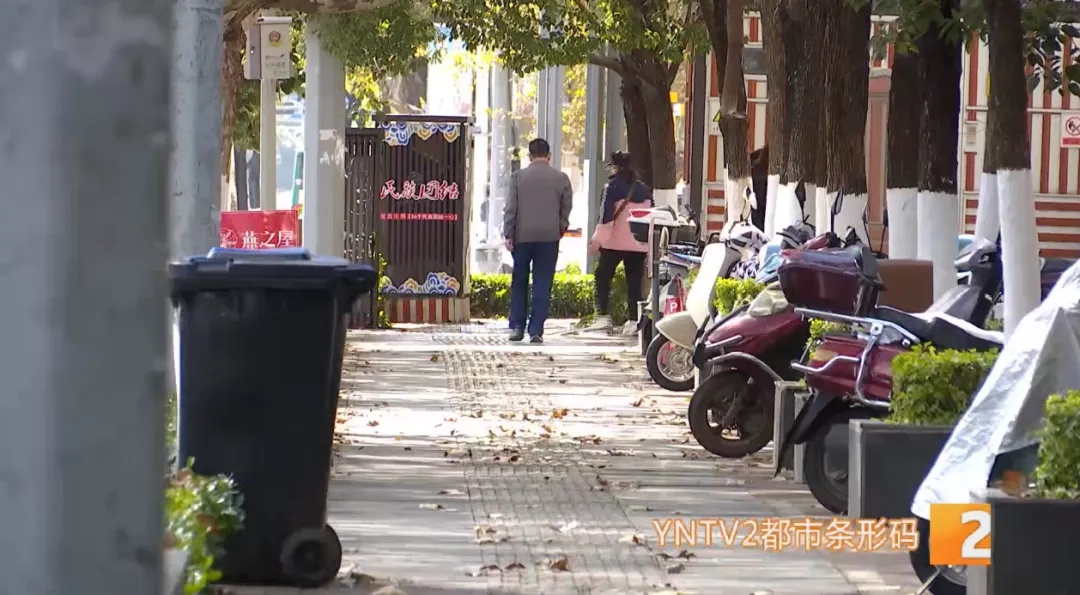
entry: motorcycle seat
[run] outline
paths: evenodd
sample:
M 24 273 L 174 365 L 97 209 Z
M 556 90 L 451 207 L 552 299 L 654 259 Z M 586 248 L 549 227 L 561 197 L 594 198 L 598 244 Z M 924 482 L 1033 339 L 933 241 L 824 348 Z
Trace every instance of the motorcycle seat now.
M 1059 275 L 1064 272 L 1076 262 L 1075 259 L 1057 258 L 1045 258 L 1041 270 L 1044 274 L 1055 274 Z
M 913 314 L 885 306 L 878 306 L 871 315 L 875 319 L 894 324 L 909 332 L 920 340 L 942 349 L 986 351 L 1002 347 L 1002 334 L 981 329 L 965 321 L 943 313 Z

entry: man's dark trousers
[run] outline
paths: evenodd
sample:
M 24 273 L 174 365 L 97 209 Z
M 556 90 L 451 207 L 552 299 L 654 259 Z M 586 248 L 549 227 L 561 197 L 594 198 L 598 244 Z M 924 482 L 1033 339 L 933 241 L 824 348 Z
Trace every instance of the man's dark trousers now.
M 542 336 L 549 311 L 550 298 L 558 256 L 559 241 L 553 242 L 527 242 L 513 245 L 513 268 L 511 288 L 509 325 L 511 329 L 527 330 L 528 336 Z M 529 288 L 530 268 L 532 273 L 532 296 L 530 309 Z

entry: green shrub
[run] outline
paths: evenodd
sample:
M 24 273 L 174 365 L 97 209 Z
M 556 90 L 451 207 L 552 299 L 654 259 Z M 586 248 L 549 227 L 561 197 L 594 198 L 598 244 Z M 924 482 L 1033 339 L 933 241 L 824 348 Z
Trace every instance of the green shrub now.
M 1061 499 L 1080 499 L 1080 390 L 1069 390 L 1063 395 L 1051 395 L 1045 405 L 1045 426 L 1040 430 L 1039 463 L 1034 472 L 1035 485 L 1033 493 L 1039 497 Z
M 765 289 L 765 285 L 751 279 L 740 280 L 728 278 L 720 278 L 716 281 L 714 303 L 717 310 L 721 315 L 726 314 L 739 307 L 747 304 Z
M 588 318 L 594 315 L 595 293 L 595 284 L 593 275 L 561 272 L 555 275 L 551 294 L 550 311 L 550 318 Z M 470 306 L 472 318 L 506 317 L 509 312 L 511 278 L 510 274 L 474 274 L 471 278 Z M 616 324 L 623 324 L 627 320 L 626 281 L 623 266 L 618 265 L 612 284 L 611 295 L 611 317 Z
M 377 303 L 376 328 L 383 329 L 388 329 L 392 327 L 386 307 L 387 295 L 381 290 L 385 279 L 387 283 L 392 284 L 389 279 L 385 274 L 387 267 L 387 262 L 382 253 L 378 253 L 378 268 L 377 273 L 380 283 L 374 290 Z
M 852 330 L 849 325 L 817 319 L 811 319 L 809 326 L 809 337 L 805 348 L 812 351 L 825 335 L 830 334 L 837 334 L 848 333 Z
M 582 275 L 582 270 L 579 264 L 575 262 L 571 262 L 561 272 L 568 275 Z
M 969 405 L 974 394 L 978 391 L 998 356 L 998 350 L 986 352 L 946 350 L 939 351 L 930 346 L 917 345 L 910 351 L 896 356 L 892 362 L 892 392 L 890 422 L 923 425 L 952 425 L 957 422 Z
M 215 558 L 222 553 L 221 549 L 225 538 L 239 529 L 243 524 L 242 498 L 231 478 L 223 476 L 205 477 L 193 473 L 190 460 L 187 466 L 168 477 L 165 493 L 165 508 L 167 527 L 167 545 L 185 550 L 189 555 L 185 584 L 185 595 L 195 595 L 203 593 L 208 584 L 220 579 L 221 573 L 214 566 Z

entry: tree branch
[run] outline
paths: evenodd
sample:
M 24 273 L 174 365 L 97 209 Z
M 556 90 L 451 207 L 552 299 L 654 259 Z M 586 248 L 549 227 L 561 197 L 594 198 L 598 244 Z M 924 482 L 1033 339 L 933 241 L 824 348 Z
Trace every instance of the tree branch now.
M 627 74 L 627 70 L 624 66 L 623 62 L 617 59 L 611 57 L 594 54 L 589 54 L 588 59 L 589 64 L 607 68 L 615 72 L 621 76 L 625 76 Z
M 406 0 L 225 0 L 224 9 L 224 14 L 235 12 L 250 12 L 263 9 L 275 9 L 308 13 L 355 12 L 371 10 Z

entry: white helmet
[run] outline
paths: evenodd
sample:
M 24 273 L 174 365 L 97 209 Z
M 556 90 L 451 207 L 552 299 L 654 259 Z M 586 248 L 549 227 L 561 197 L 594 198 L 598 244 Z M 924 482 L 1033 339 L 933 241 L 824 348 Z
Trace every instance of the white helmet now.
M 751 224 L 744 222 L 739 222 L 734 224 L 728 232 L 726 240 L 730 246 L 743 251 L 756 252 L 769 240 L 758 228 Z
M 787 227 L 779 231 L 777 235 L 780 237 L 780 243 L 781 249 L 797 249 L 814 237 L 814 228 L 805 223 L 799 223 Z

